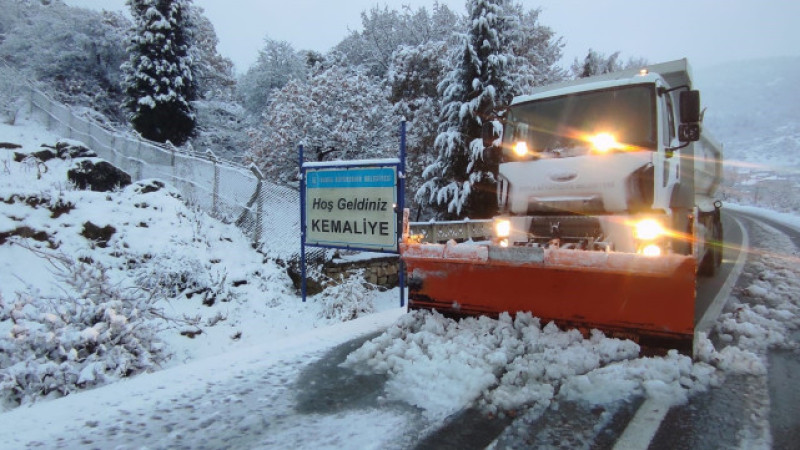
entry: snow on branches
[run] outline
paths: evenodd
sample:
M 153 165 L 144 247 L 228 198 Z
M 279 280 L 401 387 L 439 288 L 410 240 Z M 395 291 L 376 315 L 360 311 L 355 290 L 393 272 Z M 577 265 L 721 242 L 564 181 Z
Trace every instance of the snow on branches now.
M 6 303 L 0 297 L 0 323 L 10 320 L 13 325 L 9 333 L 0 337 L 0 401 L 7 406 L 29 403 L 40 397 L 63 396 L 80 389 L 104 384 L 110 381 L 156 368 L 169 357 L 165 347 L 158 338 L 153 319 L 159 314 L 154 307 L 155 298 L 140 289 L 128 288 L 111 283 L 104 266 L 82 262 L 63 255 L 57 256 L 47 256 L 64 284 L 63 295 L 47 299 L 32 291 L 18 294 L 15 300 Z
M 475 218 L 489 217 L 495 213 L 494 188 L 497 166 L 483 156 L 483 149 L 479 139 L 483 121 L 492 119 L 497 109 L 509 102 L 514 93 L 514 81 L 510 76 L 509 63 L 514 57 L 506 34 L 516 19 L 506 11 L 506 2 L 502 0 L 472 0 L 467 3 L 469 29 L 451 56 L 454 65 L 438 86 L 442 99 L 439 133 L 434 145 L 439 154 L 437 160 L 424 171 L 427 180 L 417 192 L 416 198 L 419 203 L 437 206 L 442 217 L 451 218 L 467 216 Z
M 273 94 L 263 120 L 263 132 L 253 132 L 251 147 L 246 156 L 247 161 L 254 163 L 270 178 L 291 177 L 296 171 L 298 145 L 303 141 L 309 158 L 321 159 L 328 155 L 333 159 L 347 160 L 393 156 L 397 154 L 399 140 L 397 136 L 400 119 L 394 116 L 386 85 L 376 78 L 369 76 L 362 71 L 348 68 L 334 61 L 327 67 L 319 67 L 316 73 L 306 81 L 295 79 Z
M 190 102 L 196 97 L 192 68 L 192 61 L 189 51 L 190 33 L 187 27 L 189 2 L 185 0 L 128 0 L 134 24 L 128 49 L 129 61 L 122 66 L 126 77 L 123 83 L 127 97 L 126 105 L 131 113 L 130 120 L 133 125 L 145 138 L 161 142 L 169 141 L 180 146 L 186 141 L 195 127 L 195 116 Z

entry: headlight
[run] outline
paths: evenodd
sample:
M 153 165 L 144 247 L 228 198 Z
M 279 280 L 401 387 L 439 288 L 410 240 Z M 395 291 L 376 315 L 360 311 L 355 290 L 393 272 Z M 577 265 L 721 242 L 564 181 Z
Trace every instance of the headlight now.
M 650 244 L 645 246 L 641 249 L 641 253 L 646 256 L 656 257 L 661 255 L 662 254 L 662 250 L 660 246 L 654 244 Z
M 496 219 L 494 223 L 495 236 L 498 238 L 507 238 L 510 236 L 511 228 L 511 224 L 509 220 L 505 219 Z
M 589 138 L 592 145 L 597 151 L 605 153 L 613 149 L 618 145 L 615 138 L 611 134 L 607 133 L 600 133 Z
M 654 219 L 643 219 L 635 224 L 634 234 L 635 238 L 639 240 L 650 241 L 654 240 L 666 234 L 664 229 L 660 222 Z
M 621 144 L 617 142 L 616 138 L 610 133 L 600 133 L 589 137 L 588 139 L 591 144 L 593 149 L 601 153 L 606 153 L 612 150 L 622 148 Z
M 513 151 L 516 156 L 521 157 L 528 155 L 528 147 L 526 142 L 524 141 L 518 141 L 514 143 L 513 147 Z

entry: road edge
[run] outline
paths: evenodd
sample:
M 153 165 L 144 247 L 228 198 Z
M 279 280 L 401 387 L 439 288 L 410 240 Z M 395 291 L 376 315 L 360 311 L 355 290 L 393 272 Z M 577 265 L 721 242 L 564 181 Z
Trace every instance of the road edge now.
M 614 446 L 613 450 L 630 450 L 647 449 L 666 415 L 672 406 L 650 398 L 642 404 Z M 747 250 L 749 246 L 749 236 L 741 221 L 735 217 L 731 217 L 740 229 L 742 233 L 742 241 L 737 259 L 725 282 L 695 328 L 695 337 L 694 341 L 696 345 L 700 333 L 707 334 L 724 307 L 732 290 L 742 271 L 747 257 Z

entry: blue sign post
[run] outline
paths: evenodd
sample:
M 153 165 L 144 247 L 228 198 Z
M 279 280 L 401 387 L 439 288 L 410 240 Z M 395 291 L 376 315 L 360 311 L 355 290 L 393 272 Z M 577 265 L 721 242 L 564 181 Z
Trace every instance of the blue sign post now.
M 303 162 L 303 146 L 299 147 L 301 174 L 300 202 L 301 206 L 301 256 L 302 298 L 306 301 L 306 246 L 399 254 L 399 244 L 402 238 L 405 182 L 406 123 L 402 122 L 400 130 L 400 158 L 351 161 L 319 162 Z M 404 294 L 405 278 L 401 260 L 401 266 L 398 274 L 401 307 L 405 304 Z

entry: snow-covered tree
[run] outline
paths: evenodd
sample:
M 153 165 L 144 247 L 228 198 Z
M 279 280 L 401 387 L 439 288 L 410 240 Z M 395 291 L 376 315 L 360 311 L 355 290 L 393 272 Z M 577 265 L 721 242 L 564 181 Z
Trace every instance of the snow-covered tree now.
M 562 39 L 557 37 L 552 29 L 539 23 L 540 9 L 536 9 L 525 11 L 520 4 L 512 4 L 507 7 L 516 18 L 518 26 L 508 29 L 508 38 L 512 51 L 515 57 L 510 68 L 511 76 L 515 81 L 517 94 L 523 94 L 536 87 L 561 81 L 565 78 L 565 73 L 557 64 L 562 55 L 563 44 Z
M 408 174 L 406 187 L 408 192 L 416 192 L 423 182 L 422 171 L 435 160 L 434 143 L 437 133 L 440 104 L 437 88 L 438 82 L 449 67 L 447 65 L 447 43 L 443 41 L 432 41 L 416 46 L 401 46 L 394 53 L 387 76 L 391 89 L 391 101 L 398 116 L 406 117 L 407 123 L 407 170 Z
M 11 83 L 21 83 L 24 79 L 41 83 L 37 86 L 62 102 L 73 105 L 88 106 L 114 119 L 123 120 L 119 106 L 123 99 L 120 87 L 121 74 L 119 69 L 126 56 L 124 43 L 125 34 L 131 23 L 121 13 L 99 12 L 68 6 L 61 2 L 54 2 L 44 5 L 40 2 L 13 0 L 0 0 L 0 60 L 18 72 L 16 78 L 5 80 Z
M 124 87 L 127 97 L 126 106 L 131 111 L 130 120 L 134 127 L 143 137 L 160 142 L 170 141 L 179 145 L 186 141 L 195 127 L 195 117 L 191 103 L 196 97 L 189 46 L 191 38 L 187 25 L 190 0 L 126 0 L 135 21 L 128 50 L 130 60 L 122 66 L 125 73 Z
M 239 81 L 238 88 L 239 97 L 243 105 L 250 114 L 259 117 L 266 108 L 270 97 L 274 90 L 282 88 L 291 80 L 304 78 L 309 70 L 306 64 L 306 57 L 302 54 L 295 51 L 291 44 L 285 41 L 277 41 L 266 37 L 264 46 L 259 52 L 258 58 L 255 64 L 249 68 Z
M 235 98 L 236 84 L 233 62 L 220 54 L 217 48 L 219 41 L 213 25 L 205 15 L 203 8 L 190 5 L 188 25 L 191 32 L 189 50 L 192 61 L 192 74 L 197 97 L 192 103 L 196 116 L 196 126 L 189 142 L 193 148 L 202 150 L 213 149 L 216 155 L 226 159 L 240 159 L 247 140 L 245 111 Z
M 247 160 L 254 163 L 273 179 L 285 181 L 293 180 L 297 172 L 297 145 L 304 143 L 309 159 L 335 158 L 344 160 L 393 156 L 397 154 L 398 143 L 397 134 L 399 119 L 394 116 L 388 98 L 388 87 L 378 79 L 342 65 L 343 58 L 332 55 L 333 60 L 326 61 L 326 66 L 306 81 L 295 79 L 290 81 L 282 88 L 274 93 L 264 117 L 262 131 L 253 133 L 252 143 L 247 155 Z
M 608 56 L 589 48 L 586 56 L 582 62 L 575 58 L 571 67 L 571 72 L 575 78 L 583 78 L 618 71 L 622 69 L 622 64 L 619 60 L 620 51 L 617 51 Z
M 582 78 L 609 73 L 631 68 L 640 68 L 648 64 L 647 59 L 640 57 L 631 57 L 624 64 L 620 57 L 620 51 L 615 52 L 608 56 L 602 53 L 589 49 L 586 56 L 582 62 L 575 58 L 570 68 L 570 72 L 574 78 Z
M 190 30 L 189 55 L 191 55 L 193 80 L 198 98 L 205 99 L 215 99 L 226 100 L 231 99 L 236 82 L 233 69 L 233 62 L 219 53 L 217 48 L 219 41 L 213 25 L 205 15 L 202 7 L 190 6 L 188 13 L 188 26 Z
M 484 147 L 480 138 L 482 123 L 495 119 L 495 111 L 509 102 L 514 94 L 515 83 L 510 70 L 517 58 L 511 50 L 509 31 L 518 26 L 516 15 L 509 13 L 508 2 L 504 0 L 469 0 L 467 6 L 469 21 L 468 31 L 454 55 L 455 64 L 439 85 L 439 91 L 442 97 L 439 131 L 435 144 L 438 154 L 436 161 L 426 168 L 424 174 L 426 181 L 417 192 L 416 198 L 419 203 L 436 206 L 443 218 L 465 217 L 480 218 L 492 216 L 496 210 L 495 190 L 497 163 L 484 156 Z
M 415 47 L 429 42 L 449 40 L 458 21 L 458 16 L 445 5 L 434 2 L 430 12 L 425 7 L 414 10 L 407 6 L 403 7 L 401 11 L 390 9 L 386 6 L 382 8 L 374 7 L 369 11 L 362 12 L 362 32 L 354 31 L 335 47 L 335 51 L 344 53 L 351 65 L 362 65 L 368 68 L 369 74 L 377 76 L 384 76 L 390 68 L 394 51 L 402 46 Z

